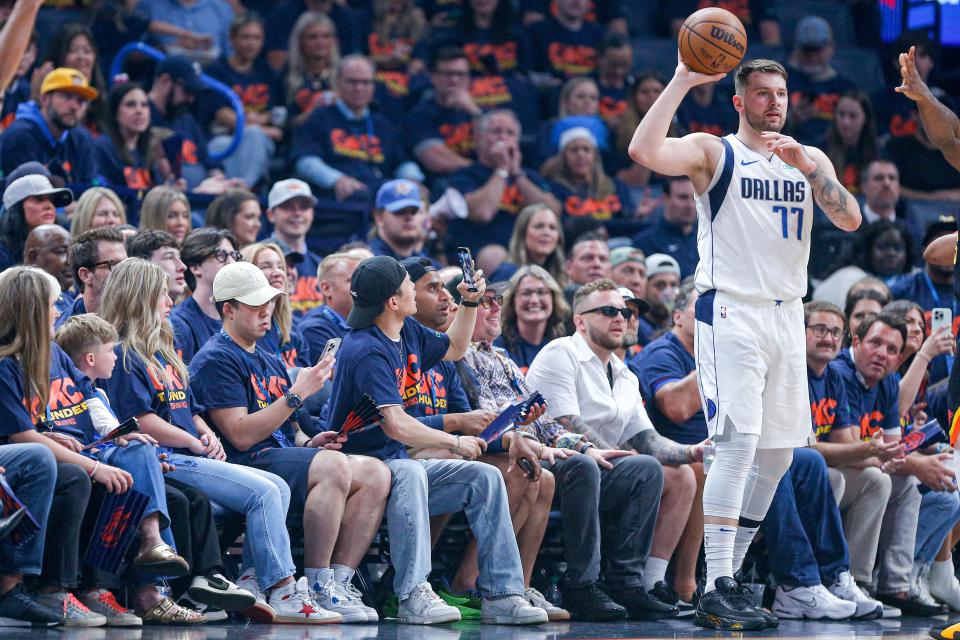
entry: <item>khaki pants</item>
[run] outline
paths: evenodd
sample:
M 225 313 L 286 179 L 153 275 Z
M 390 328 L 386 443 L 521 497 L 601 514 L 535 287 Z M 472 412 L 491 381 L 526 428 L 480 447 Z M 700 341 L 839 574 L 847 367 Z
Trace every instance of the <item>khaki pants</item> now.
M 850 572 L 858 583 L 865 585 L 877 585 L 879 593 L 895 593 L 908 590 L 913 561 L 918 515 L 922 497 L 916 489 L 917 481 L 913 476 L 889 476 L 876 467 L 862 469 L 850 467 L 833 468 L 829 470 L 831 484 L 841 512 L 850 555 Z M 874 579 L 875 567 L 878 578 Z

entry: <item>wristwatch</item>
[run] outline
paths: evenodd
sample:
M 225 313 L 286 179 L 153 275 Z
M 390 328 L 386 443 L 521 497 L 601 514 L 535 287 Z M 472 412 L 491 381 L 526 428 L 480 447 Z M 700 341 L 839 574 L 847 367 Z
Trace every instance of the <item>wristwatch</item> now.
M 303 404 L 303 401 L 301 397 L 291 391 L 288 390 L 284 392 L 284 396 L 288 407 L 294 410 L 301 408 Z

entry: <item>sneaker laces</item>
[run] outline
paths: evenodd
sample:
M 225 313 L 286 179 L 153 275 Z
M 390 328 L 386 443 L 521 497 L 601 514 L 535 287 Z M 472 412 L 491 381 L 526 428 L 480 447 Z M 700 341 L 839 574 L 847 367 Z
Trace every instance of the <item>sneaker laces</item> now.
M 751 610 L 755 609 L 753 602 L 754 596 L 753 592 L 747 587 L 738 583 L 730 593 L 733 597 L 731 600 L 731 604 L 735 607 Z
M 64 599 L 64 613 L 66 613 L 71 605 L 72 606 L 76 607 L 80 613 L 85 615 L 93 612 L 85 605 L 71 592 L 66 592 Z
M 542 608 L 552 605 L 539 590 L 533 587 L 528 587 L 525 591 L 525 595 L 532 605 Z
M 356 586 L 351 582 L 338 582 L 337 582 L 341 590 L 341 593 L 345 595 L 351 602 L 362 603 L 362 594 Z
M 428 583 L 421 583 L 415 587 L 408 597 L 412 597 L 418 595 L 432 604 L 436 604 L 438 603 L 445 604 L 442 600 L 432 589 Z
M 100 590 L 99 593 L 90 593 L 97 601 L 106 606 L 118 614 L 122 614 L 129 613 L 129 610 L 122 606 L 111 591 L 107 590 Z

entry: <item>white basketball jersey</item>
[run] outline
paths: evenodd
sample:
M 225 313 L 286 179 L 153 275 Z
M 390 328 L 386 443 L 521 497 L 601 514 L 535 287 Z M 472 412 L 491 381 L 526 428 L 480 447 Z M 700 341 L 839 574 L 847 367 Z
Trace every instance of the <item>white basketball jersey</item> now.
M 699 262 L 695 274 L 696 287 L 700 293 L 713 289 L 737 295 L 773 300 L 792 300 L 807 294 L 807 267 L 813 218 L 813 199 L 810 185 L 800 171 L 774 156 L 769 159 L 747 147 L 732 134 L 721 139 L 724 149 L 709 189 L 697 198 Z

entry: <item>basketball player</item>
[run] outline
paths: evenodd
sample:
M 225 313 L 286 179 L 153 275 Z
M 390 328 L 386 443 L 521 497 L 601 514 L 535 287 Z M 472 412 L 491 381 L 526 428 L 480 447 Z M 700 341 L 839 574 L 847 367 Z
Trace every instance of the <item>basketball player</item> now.
M 674 76 L 637 128 L 629 148 L 631 159 L 661 174 L 689 176 L 697 194 L 699 262 L 694 279 L 700 296 L 696 304 L 696 360 L 701 397 L 716 452 L 703 492 L 707 573 L 705 593 L 699 602 L 695 623 L 709 628 L 755 630 L 778 625 L 776 618 L 751 606 L 744 591 L 733 578 L 771 502 L 781 476 L 792 462 L 792 448 L 806 445 L 811 434 L 807 388 L 802 297 L 807 293 L 807 271 L 814 200 L 837 227 L 849 231 L 857 229 L 862 219 L 857 201 L 839 182 L 826 154 L 780 133 L 786 120 L 788 101 L 787 74 L 782 64 L 759 58 L 743 64 L 736 73 L 733 105 L 739 115 L 738 133 L 721 138 L 697 132 L 678 139 L 665 137 L 678 106 L 690 88 L 724 77 L 694 73 L 680 60 Z
M 895 90 L 916 102 L 924 129 L 928 138 L 943 154 L 945 159 L 955 168 L 960 170 L 960 118 L 936 98 L 921 78 L 916 67 L 916 47 L 911 47 L 908 53 L 901 53 L 899 57 L 902 82 Z M 956 359 L 951 370 L 948 389 L 948 401 L 952 414 L 950 433 L 951 441 L 955 446 L 960 428 L 960 359 Z M 960 620 L 939 629 L 935 628 L 929 633 L 933 638 L 948 640 L 960 639 Z M 957 234 L 951 234 L 953 247 L 954 265 L 954 288 L 958 288 L 960 269 L 956 259 L 956 244 Z

